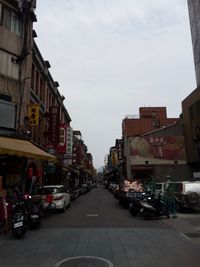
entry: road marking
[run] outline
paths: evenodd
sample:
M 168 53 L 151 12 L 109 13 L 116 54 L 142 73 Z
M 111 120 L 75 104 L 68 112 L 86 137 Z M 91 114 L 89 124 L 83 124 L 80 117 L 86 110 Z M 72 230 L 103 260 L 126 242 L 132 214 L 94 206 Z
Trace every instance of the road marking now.
M 75 257 L 67 258 L 58 262 L 54 265 L 54 267 L 69 266 L 98 266 L 96 265 L 100 266 L 113 267 L 113 264 L 109 261 L 106 259 L 98 257 L 88 256 L 77 256 L 79 257 Z M 69 262 L 68 263 L 70 264 L 65 264 L 65 263 Z M 64 262 L 64 265 L 63 264 Z
M 183 233 L 179 233 L 179 234 L 188 240 L 191 240 L 191 238 L 190 238 L 186 235 Z
M 99 215 L 97 214 L 88 214 L 85 216 L 90 217 L 97 217 Z

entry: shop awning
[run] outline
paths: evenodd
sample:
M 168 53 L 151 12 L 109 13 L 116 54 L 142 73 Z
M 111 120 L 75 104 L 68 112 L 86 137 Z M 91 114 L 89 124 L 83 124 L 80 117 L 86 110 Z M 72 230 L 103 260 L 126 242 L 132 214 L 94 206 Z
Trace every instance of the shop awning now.
M 39 148 L 30 142 L 30 141 L 22 139 L 18 139 L 9 137 L 4 137 L 0 136 L 0 155 L 8 155 L 13 156 L 24 157 L 39 160 L 50 161 L 54 161 L 56 160 L 55 156 L 52 155 Z
M 72 167 L 68 166 L 63 166 L 63 170 L 69 172 L 67 171 L 74 173 L 79 174 L 79 171 L 76 169 Z

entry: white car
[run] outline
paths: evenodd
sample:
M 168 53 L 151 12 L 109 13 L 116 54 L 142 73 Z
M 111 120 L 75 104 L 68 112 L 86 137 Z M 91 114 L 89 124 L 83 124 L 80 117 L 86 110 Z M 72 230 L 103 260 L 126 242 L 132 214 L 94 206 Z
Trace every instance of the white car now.
M 66 208 L 70 207 L 71 202 L 70 198 L 70 194 L 67 190 L 65 186 L 61 185 L 46 185 L 40 188 L 39 189 L 39 194 L 43 195 L 43 205 L 44 209 L 54 209 L 59 210 L 64 212 L 66 209 Z

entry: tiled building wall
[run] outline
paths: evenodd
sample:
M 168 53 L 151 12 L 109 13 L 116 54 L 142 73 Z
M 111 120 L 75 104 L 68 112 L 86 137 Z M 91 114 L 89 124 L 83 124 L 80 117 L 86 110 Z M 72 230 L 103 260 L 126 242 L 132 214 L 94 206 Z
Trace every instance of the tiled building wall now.
M 189 16 L 191 30 L 192 42 L 193 47 L 194 61 L 196 77 L 197 86 L 199 86 L 200 84 L 200 1 L 196 0 L 188 0 L 188 4 Z

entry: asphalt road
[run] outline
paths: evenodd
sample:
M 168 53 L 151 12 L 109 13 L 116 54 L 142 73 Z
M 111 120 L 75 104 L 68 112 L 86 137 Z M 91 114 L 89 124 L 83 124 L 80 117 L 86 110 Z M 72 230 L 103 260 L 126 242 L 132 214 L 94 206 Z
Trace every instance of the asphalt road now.
M 56 214 L 56 216 L 50 216 L 44 220 L 42 228 L 50 228 L 81 227 L 93 227 L 97 228 L 112 227 L 134 227 L 166 228 L 166 225 L 162 223 L 162 219 L 147 221 L 143 220 L 142 218 L 136 217 L 135 218 L 129 213 L 127 209 L 121 207 L 118 202 L 109 191 L 102 186 L 97 187 L 99 188 L 95 188 L 86 194 L 81 196 L 71 203 L 71 207 L 63 214 Z
M 4 236 L 0 236 L 0 267 L 57 267 L 59 262 L 76 257 L 80 257 L 77 264 L 66 265 L 64 261 L 59 267 L 94 267 L 109 266 L 105 262 L 101 265 L 98 260 L 104 260 L 111 263 L 115 267 L 199 267 L 200 259 L 200 246 L 195 244 L 186 236 L 181 233 L 180 229 L 190 231 L 190 229 L 183 219 L 159 219 L 146 221 L 138 217 L 132 217 L 127 210 L 118 205 L 118 201 L 104 187 L 99 187 L 94 189 L 87 194 L 80 197 L 72 203 L 70 208 L 64 213 L 52 214 L 43 219 L 40 229 L 32 231 L 28 231 L 23 239 L 14 239 L 11 234 Z M 88 262 L 80 263 L 80 259 Z

